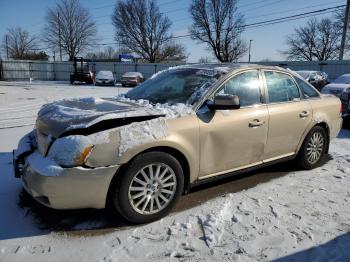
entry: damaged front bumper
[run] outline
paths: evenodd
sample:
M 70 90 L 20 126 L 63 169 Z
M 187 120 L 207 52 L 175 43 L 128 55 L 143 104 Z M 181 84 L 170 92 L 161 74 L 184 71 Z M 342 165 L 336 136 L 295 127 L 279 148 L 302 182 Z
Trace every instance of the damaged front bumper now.
M 25 190 L 38 202 L 46 206 L 57 209 L 99 208 L 104 208 L 106 203 L 109 187 L 113 177 L 119 169 L 120 165 L 114 165 L 103 167 L 94 168 L 78 167 L 61 167 L 50 159 L 50 165 L 45 165 L 49 160 L 40 154 L 35 148 L 31 150 L 23 152 L 19 155 L 14 150 L 13 155 L 13 164 L 15 177 L 21 178 Z

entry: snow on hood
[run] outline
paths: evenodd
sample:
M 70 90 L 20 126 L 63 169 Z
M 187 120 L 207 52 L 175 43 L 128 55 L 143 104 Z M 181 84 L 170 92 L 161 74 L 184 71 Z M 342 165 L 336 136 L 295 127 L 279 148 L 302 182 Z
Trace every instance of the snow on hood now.
M 56 138 L 68 130 L 86 128 L 105 120 L 118 119 L 123 119 L 132 117 L 163 116 L 166 118 L 173 118 L 187 115 L 192 113 L 192 109 L 191 105 L 179 104 L 174 105 L 162 104 L 151 105 L 147 100 L 132 100 L 122 97 L 114 97 L 110 98 L 86 98 L 66 100 L 62 100 L 44 105 L 39 111 L 36 125 L 44 134 L 50 134 Z

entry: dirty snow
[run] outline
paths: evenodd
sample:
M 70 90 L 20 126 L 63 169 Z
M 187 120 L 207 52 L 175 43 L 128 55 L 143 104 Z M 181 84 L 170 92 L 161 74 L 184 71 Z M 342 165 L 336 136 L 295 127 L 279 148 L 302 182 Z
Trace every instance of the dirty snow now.
M 20 137 L 30 130 L 23 127 L 17 128 L 1 129 L 0 158 L 0 261 L 25 261 L 29 262 L 46 261 L 232 261 L 268 261 L 276 259 L 291 261 L 350 261 L 350 131 L 345 129 L 332 142 L 330 148 L 330 156 L 324 165 L 311 171 L 300 171 L 295 168 L 290 170 L 279 167 L 284 175 L 245 190 L 220 196 L 188 210 L 172 214 L 159 221 L 147 225 L 106 228 L 103 217 L 78 223 L 68 232 L 57 229 L 51 231 L 50 226 L 42 229 L 30 206 L 23 207 L 19 198 L 22 187 L 20 181 L 14 178 L 11 166 L 12 157 L 11 150 L 15 148 Z M 15 107 L 16 97 L 23 96 L 23 90 L 18 87 L 12 87 L 12 97 L 6 101 L 10 111 Z M 59 223 L 66 224 L 70 213 L 62 211 L 55 211 L 56 216 L 61 217 Z M 39 93 L 44 100 L 49 93 L 44 89 Z M 0 103 L 1 109 L 5 112 L 6 104 Z M 210 189 L 201 189 L 204 195 Z M 17 116 L 21 118 L 24 113 L 18 112 Z M 62 92 L 71 95 L 70 90 Z M 83 210 L 79 211 L 82 215 L 87 212 Z M 254 176 L 265 175 L 258 172 Z M 239 178 L 233 183 L 241 183 Z M 101 140 L 108 138 L 102 135 Z

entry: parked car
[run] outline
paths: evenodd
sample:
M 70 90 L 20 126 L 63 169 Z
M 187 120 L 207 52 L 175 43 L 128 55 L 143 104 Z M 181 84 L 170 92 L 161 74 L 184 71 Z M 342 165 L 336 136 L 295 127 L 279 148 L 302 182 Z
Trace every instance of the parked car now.
M 126 73 L 122 75 L 121 82 L 123 87 L 128 86 L 132 86 L 132 87 L 136 86 L 144 81 L 144 78 L 142 74 L 138 72 L 126 72 Z
M 22 138 L 14 155 L 15 176 L 22 178 L 24 188 L 39 202 L 49 207 L 60 209 L 93 208 L 104 208 L 109 202 L 131 223 L 143 223 L 156 220 L 166 215 L 179 199 L 180 195 L 187 192 L 193 186 L 229 175 L 292 159 L 305 169 L 311 169 L 322 164 L 324 155 L 328 152 L 330 139 L 337 135 L 342 125 L 340 114 L 341 103 L 337 97 L 321 94 L 297 74 L 282 68 L 256 65 L 208 65 L 202 64 L 176 67 L 162 72 L 122 96 L 102 99 L 77 99 L 54 102 L 42 107 L 38 113 L 35 130 Z
M 340 76 L 331 83 L 327 85 L 322 89 L 322 93 L 327 94 L 332 94 L 340 98 L 340 99 L 342 103 L 342 115 L 347 121 L 347 123 L 350 119 L 350 74 L 345 74 Z
M 99 71 L 96 75 L 96 76 L 94 81 L 95 85 L 114 86 L 115 84 L 115 80 L 112 72 L 110 71 Z
M 328 76 L 325 72 L 317 71 L 294 71 L 297 73 L 301 76 L 307 81 L 320 91 L 323 87 L 329 83 Z

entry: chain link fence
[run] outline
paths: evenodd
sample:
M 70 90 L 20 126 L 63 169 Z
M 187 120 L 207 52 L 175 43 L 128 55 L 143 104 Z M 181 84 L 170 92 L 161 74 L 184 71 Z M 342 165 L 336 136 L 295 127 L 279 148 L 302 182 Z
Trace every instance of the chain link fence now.
M 38 61 L 10 60 L 0 60 L 0 80 L 16 81 L 33 79 L 38 80 L 46 80 L 69 81 L 71 72 L 73 72 L 73 62 L 60 62 Z M 259 64 L 268 65 L 279 66 L 293 70 L 313 70 L 326 72 L 329 76 L 330 80 L 333 80 L 339 76 L 346 73 L 350 73 L 350 61 L 324 61 L 326 62 L 313 61 L 309 62 L 305 61 L 296 62 L 288 61 L 279 61 L 275 62 L 258 62 Z M 156 64 L 138 63 L 126 63 L 104 62 L 89 62 L 93 72 L 96 73 L 101 70 L 107 70 L 112 71 L 117 81 L 120 80 L 122 75 L 126 72 L 134 71 L 142 73 L 146 79 L 156 72 L 166 69 L 169 67 L 178 65 L 180 64 L 160 63 Z
M 68 81 L 70 80 L 70 73 L 74 71 L 72 62 L 59 62 L 37 61 L 11 60 L 2 60 L 0 63 L 0 80 L 17 81 L 33 79 L 38 80 L 45 80 Z M 162 70 L 166 69 L 171 66 L 175 66 L 179 64 L 157 64 L 135 63 L 125 63 L 103 62 L 87 62 L 94 73 L 104 70 L 112 71 L 117 81 L 120 80 L 122 75 L 126 72 L 134 71 L 142 73 L 146 79 L 155 73 Z

